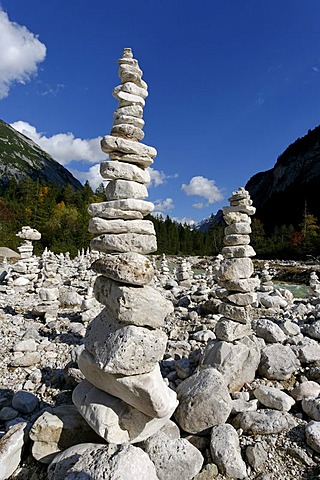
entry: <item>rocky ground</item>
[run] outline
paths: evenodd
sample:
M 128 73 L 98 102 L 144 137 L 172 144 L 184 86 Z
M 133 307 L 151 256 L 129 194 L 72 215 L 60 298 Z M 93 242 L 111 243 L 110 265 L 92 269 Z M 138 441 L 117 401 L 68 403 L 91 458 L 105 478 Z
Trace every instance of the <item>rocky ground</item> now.
M 231 351 L 221 350 L 218 356 L 215 328 L 220 316 L 217 309 L 220 300 L 217 294 L 217 285 L 212 276 L 202 273 L 185 286 L 178 285 L 171 275 L 165 277 L 159 273 L 156 285 L 174 304 L 174 312 L 168 316 L 164 330 L 169 337 L 166 354 L 161 364 L 162 373 L 171 388 L 177 391 L 183 406 L 183 385 L 190 377 L 211 367 L 220 371 L 229 389 L 233 408 L 224 425 L 237 432 L 237 439 L 227 440 L 219 453 L 219 429 L 216 428 L 217 439 L 215 448 L 211 429 L 191 433 L 183 429 L 184 424 L 177 413 L 172 420 L 180 425 L 180 435 L 190 441 L 204 456 L 202 471 L 195 476 L 195 480 L 238 478 L 267 480 L 286 479 L 319 479 L 320 473 L 320 300 L 314 297 L 298 300 L 288 299 L 280 306 L 260 306 L 255 309 L 253 324 L 254 349 L 260 357 L 254 361 L 247 356 L 242 363 L 235 358 L 249 349 L 240 342 L 223 342 Z M 102 308 L 93 301 L 83 304 L 87 290 L 83 283 L 75 281 L 69 285 L 57 311 L 44 313 L 39 306 L 38 293 L 26 287 L 8 288 L 4 285 L 0 292 L 0 359 L 1 363 L 0 400 L 0 429 L 2 435 L 19 422 L 27 422 L 27 430 L 31 429 L 37 419 L 45 412 L 54 412 L 57 407 L 72 405 L 72 390 L 82 377 L 77 365 L 77 359 L 82 347 L 87 323 Z M 21 464 L 10 479 L 28 480 L 47 479 L 47 464 L 32 458 L 32 440 L 26 438 Z M 248 365 L 254 370 L 254 380 L 242 384 L 240 390 L 234 387 L 236 378 L 241 380 Z M 206 407 L 207 397 L 191 413 L 195 418 Z M 235 473 L 227 476 L 226 463 L 237 465 Z M 224 439 L 229 438 L 227 430 L 220 430 Z M 75 437 L 70 440 L 70 445 L 79 443 Z M 287 358 L 283 358 L 283 351 L 289 352 Z M 278 292 L 272 292 L 274 297 L 281 296 Z M 173 478 L 185 478 L 176 473 Z M 229 452 L 225 458 L 223 451 Z

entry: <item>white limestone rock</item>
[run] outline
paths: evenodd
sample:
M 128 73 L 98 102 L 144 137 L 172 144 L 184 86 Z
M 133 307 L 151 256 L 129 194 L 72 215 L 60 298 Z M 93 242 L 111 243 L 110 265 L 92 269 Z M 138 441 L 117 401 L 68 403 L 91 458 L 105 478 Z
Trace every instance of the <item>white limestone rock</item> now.
M 175 413 L 175 418 L 181 428 L 187 432 L 195 434 L 202 432 L 215 425 L 225 423 L 231 411 L 231 399 L 222 375 L 214 368 L 209 367 L 201 370 L 191 376 L 178 385 L 177 390 L 179 405 Z
M 219 277 L 223 281 L 227 281 L 237 279 L 246 279 L 252 276 L 254 270 L 252 260 L 249 258 L 233 258 L 231 259 L 225 259 L 221 264 L 219 273 Z
M 84 350 L 81 354 L 78 361 L 79 367 L 86 378 L 93 385 L 99 389 L 121 399 L 147 416 L 161 418 L 167 416 L 177 406 L 177 401 L 175 393 L 168 388 L 161 375 L 160 369 L 158 363 L 151 372 L 138 375 L 131 375 L 127 376 L 110 374 L 99 369 L 93 359 L 93 357 L 88 351 Z
M 102 234 L 90 241 L 90 245 L 91 249 L 106 253 L 119 252 L 125 253 L 126 252 L 136 252 L 144 255 L 150 253 L 157 251 L 157 240 L 155 235 L 151 235 L 131 233 L 109 234 Z
M 246 324 L 250 322 L 252 316 L 253 310 L 251 306 L 250 305 L 243 307 L 238 306 L 236 305 L 225 303 L 224 302 L 220 304 L 218 309 L 219 313 L 225 317 L 240 323 Z
M 27 424 L 26 422 L 20 422 L 13 426 L 0 440 L 0 480 L 4 480 L 9 479 L 14 472 L 18 467 L 20 463 L 22 454 L 22 449 L 24 445 L 25 431 Z
M 106 200 L 108 201 L 112 200 L 127 199 L 131 198 L 136 199 L 143 199 L 148 197 L 148 192 L 146 186 L 138 182 L 119 179 L 111 180 L 108 184 L 105 189 Z
M 237 322 L 227 318 L 222 317 L 218 322 L 215 329 L 215 334 L 217 339 L 226 341 L 230 342 L 252 334 L 252 332 L 250 324 L 245 324 Z
M 239 205 L 235 206 L 226 206 L 222 208 L 224 217 L 231 213 L 241 213 L 249 215 L 254 215 L 256 211 L 256 208 L 250 205 Z
M 306 398 L 302 400 L 302 408 L 305 413 L 311 418 L 316 421 L 320 421 L 320 397 L 316 397 L 318 398 Z
M 100 173 L 102 177 L 109 180 L 113 180 L 120 179 L 137 182 L 143 184 L 150 182 L 150 175 L 148 171 L 141 168 L 133 164 L 116 161 L 108 161 L 100 163 Z
M 119 92 L 125 92 L 142 97 L 144 99 L 148 96 L 148 92 L 147 89 L 137 86 L 135 83 L 131 82 L 127 82 L 118 86 L 113 89 L 113 95 L 116 99 Z
M 229 424 L 217 425 L 212 427 L 210 442 L 210 450 L 213 461 L 218 467 L 220 472 L 230 478 L 243 479 L 247 477 L 246 465 L 241 456 L 241 453 L 238 435 L 233 426 Z
M 320 453 L 320 422 L 314 421 L 310 421 L 312 422 L 309 422 L 305 429 L 306 439 L 307 444 L 314 450 L 319 453 Z
M 254 390 L 254 395 L 265 407 L 281 411 L 289 411 L 294 404 L 295 404 L 295 400 L 284 392 L 277 388 L 265 386 L 262 385 Z
M 143 128 L 145 123 L 143 119 L 136 116 L 127 115 L 121 114 L 119 114 L 115 116 L 113 124 L 114 126 L 124 124 L 128 125 L 132 125 L 140 129 L 142 129 Z M 125 108 L 127 107 L 122 107 Z
M 141 220 L 105 219 L 97 217 L 89 219 L 89 224 L 88 231 L 94 234 L 114 233 L 112 234 L 125 233 L 139 233 L 149 235 L 155 235 L 155 231 L 154 226 L 152 222 L 148 220 Z
M 134 105 L 139 105 L 142 107 L 146 106 L 145 105 L 145 101 L 142 97 L 125 92 L 119 91 L 116 96 L 119 102 L 119 107 Z
M 138 219 L 149 214 L 154 208 L 154 204 L 150 202 L 144 200 L 136 199 L 123 199 L 119 200 L 115 200 L 104 202 L 97 203 L 93 203 L 88 207 L 88 211 L 89 215 L 94 217 L 109 218 L 115 218 L 111 213 L 110 215 L 110 210 L 113 210 L 123 212 L 123 216 L 119 214 L 119 218 Z M 142 215 L 132 216 L 131 212 L 136 212 Z
M 109 153 L 109 157 L 111 161 L 117 161 L 132 164 L 142 169 L 146 168 L 153 164 L 154 162 L 150 155 L 146 154 L 123 153 L 122 153 L 118 151 L 114 151 Z
M 154 276 L 154 269 L 148 257 L 139 254 L 134 252 L 129 252 L 127 253 L 116 254 L 110 255 L 106 255 L 102 258 L 96 260 L 91 267 L 93 271 L 106 277 L 110 278 L 115 281 L 122 283 L 141 286 L 150 283 Z M 138 223 L 143 223 L 142 221 Z
M 242 279 L 235 279 L 223 282 L 224 287 L 228 290 L 230 291 L 245 292 L 250 292 L 257 289 L 260 285 L 260 280 L 256 277 L 252 277 L 254 278 Z
M 103 276 L 98 276 L 94 285 L 94 294 L 99 303 L 106 305 L 103 315 L 108 315 L 119 320 L 123 324 L 132 324 L 138 326 L 147 326 L 151 328 L 158 328 L 163 326 L 165 317 L 174 310 L 172 302 L 168 300 L 157 290 L 147 285 L 139 288 L 128 287 Z M 155 304 L 158 308 L 153 308 Z
M 225 258 L 237 258 L 252 257 L 256 255 L 255 251 L 251 245 L 240 245 L 236 246 L 226 246 L 222 248 L 221 253 Z
M 248 245 L 250 242 L 250 237 L 249 235 L 237 234 L 232 234 L 226 235 L 225 233 L 224 240 L 224 245 L 229 246 L 237 246 Z
M 244 293 L 238 292 L 236 293 L 232 293 L 227 296 L 227 300 L 231 303 L 232 303 L 238 306 L 246 306 L 251 305 L 256 302 L 257 298 L 257 294 L 254 292 L 248 292 Z
M 320 386 L 317 382 L 311 381 L 304 381 L 292 390 L 291 389 L 290 394 L 296 401 L 300 401 L 306 398 L 317 398 L 320 394 Z
M 281 328 L 273 321 L 266 318 L 260 318 L 257 322 L 255 328 L 256 334 L 267 342 L 270 343 L 281 343 L 285 342 L 287 338 L 285 334 Z
M 113 115 L 115 119 L 116 119 L 123 116 L 127 116 L 134 117 L 140 119 L 142 118 L 143 114 L 143 108 L 140 106 L 136 105 L 132 105 L 132 106 L 121 107 L 116 110 L 115 110 Z
M 52 408 L 42 414 L 33 424 L 29 434 L 30 438 L 33 442 L 32 449 L 32 454 L 34 458 L 42 463 L 49 464 L 59 452 L 74 445 L 90 441 L 95 442 L 100 442 L 100 438 L 89 426 L 80 414 L 75 405 L 60 405 L 60 406 Z
M 48 468 L 48 480 L 64 480 L 69 479 L 88 480 L 115 479 L 128 480 L 140 480 L 144 478 L 151 480 L 158 480 L 156 473 L 155 467 L 149 457 L 142 449 L 129 445 L 120 445 L 112 444 L 102 445 L 91 443 L 86 443 L 71 447 L 57 455 Z
M 81 414 L 94 431 L 108 442 L 117 444 L 142 442 L 162 428 L 170 418 L 176 406 L 176 402 L 173 409 L 167 416 L 160 418 L 152 418 L 132 407 L 120 399 L 98 389 L 92 385 L 87 380 L 83 380 L 73 391 L 73 401 Z M 174 397 L 175 393 L 170 390 L 170 394 Z
M 165 333 L 159 330 L 149 330 L 148 328 L 131 325 L 125 326 L 117 320 L 106 317 L 105 310 L 88 325 L 85 340 L 85 348 L 93 355 L 94 361 L 101 370 L 115 374 L 132 375 L 150 372 L 154 368 L 158 361 L 162 359 L 166 347 L 167 337 Z
M 289 346 L 285 346 L 281 344 L 276 343 L 274 344 L 268 345 L 262 349 L 261 355 L 261 359 L 259 367 L 259 374 L 269 379 L 280 380 L 286 380 L 290 378 L 292 374 L 299 368 L 300 364 L 299 360 L 296 357 L 292 350 Z
M 235 223 L 246 223 L 250 225 L 251 223 L 251 218 L 245 213 L 231 211 L 223 214 L 223 215 L 224 220 L 228 226 Z
M 260 357 L 260 349 L 258 344 L 253 337 L 245 337 L 233 344 L 225 341 L 214 341 L 209 343 L 206 347 L 201 360 L 201 364 L 205 365 L 209 365 L 217 370 L 221 373 L 230 392 L 236 392 L 240 390 L 245 383 L 250 383 L 255 379 L 255 374 L 259 365 Z
M 294 427 L 296 424 L 296 419 L 288 413 L 275 410 L 265 409 L 261 409 L 255 412 L 245 412 L 237 415 L 232 422 L 235 428 L 241 428 L 245 433 L 257 435 L 261 435 L 276 434 Z
M 112 127 L 110 134 L 114 136 L 125 138 L 130 140 L 137 141 L 142 140 L 144 137 L 144 132 L 139 128 L 131 124 L 117 124 Z
M 180 438 L 175 439 L 171 439 L 161 430 L 145 441 L 143 447 L 144 451 L 148 454 L 156 469 L 158 480 L 192 480 L 200 471 L 204 460 L 203 457 L 197 448 L 191 444 L 188 440 Z
M 154 147 L 148 146 L 142 143 L 136 142 L 119 137 L 117 137 L 108 135 L 102 138 L 101 147 L 104 152 L 109 154 L 113 152 L 121 152 L 125 154 L 134 154 L 139 156 L 142 155 L 147 155 L 153 159 L 157 155 L 157 151 Z M 131 95 L 129 94 L 122 94 L 125 95 Z
M 225 235 L 237 234 L 244 235 L 248 235 L 252 232 L 250 224 L 242 222 L 243 223 L 233 223 L 227 226 L 224 231 Z

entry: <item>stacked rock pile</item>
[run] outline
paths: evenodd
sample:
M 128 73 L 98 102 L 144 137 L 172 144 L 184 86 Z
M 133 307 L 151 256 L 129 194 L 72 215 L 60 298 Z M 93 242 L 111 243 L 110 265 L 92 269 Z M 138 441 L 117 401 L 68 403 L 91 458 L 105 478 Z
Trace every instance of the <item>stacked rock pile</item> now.
M 137 142 L 143 138 L 143 108 L 147 94 L 147 85 L 141 78 L 142 72 L 130 49 L 125 49 L 119 62 L 119 74 L 122 83 L 113 92 L 119 103 L 111 133 L 102 140 L 102 149 L 109 154 L 110 160 L 101 164 L 101 175 L 109 181 L 105 190 L 106 202 L 91 205 L 89 211 L 92 217 L 88 229 L 96 236 L 91 243 L 91 248 L 104 254 L 92 264 L 93 269 L 98 275 L 94 285 L 95 298 L 106 307 L 89 325 L 85 339 L 85 349 L 79 358 L 79 366 L 86 379 L 74 389 L 73 399 L 80 412 L 93 429 L 108 442 L 118 444 L 140 442 L 156 432 L 167 422 L 177 405 L 176 394 L 168 388 L 162 378 L 158 362 L 162 359 L 166 347 L 167 337 L 161 329 L 167 314 L 173 310 L 172 304 L 162 297 L 160 293 L 148 284 L 153 280 L 154 272 L 151 262 L 145 255 L 157 249 L 155 232 L 152 222 L 142 218 L 153 209 L 153 204 L 144 200 L 148 194 L 145 184 L 149 181 L 149 173 L 144 169 L 153 162 L 156 152 L 154 148 Z
M 28 286 L 28 288 L 32 287 L 33 283 L 36 279 L 39 272 L 39 261 L 33 254 L 33 241 L 40 240 L 42 234 L 29 226 L 23 226 L 21 230 L 15 235 L 23 240 L 22 244 L 18 248 L 20 255 L 20 260 L 15 263 L 11 271 L 10 283 L 11 283 L 13 287 L 23 287 Z
M 219 313 L 223 315 L 216 328 L 216 335 L 218 339 L 232 342 L 245 336 L 250 335 L 251 331 L 250 323 L 252 315 L 252 306 L 256 301 L 257 297 L 254 290 L 259 286 L 259 279 L 252 277 L 254 271 L 253 264 L 251 257 L 255 255 L 255 251 L 250 245 L 251 221 L 250 216 L 255 213 L 255 207 L 253 207 L 249 194 L 244 188 L 239 188 L 232 196 L 229 200 L 231 205 L 223 208 L 224 219 L 227 225 L 225 229 L 224 245 L 222 252 L 224 259 L 221 263 L 220 269 L 219 284 L 223 287 L 219 294 L 223 300 L 219 308 Z

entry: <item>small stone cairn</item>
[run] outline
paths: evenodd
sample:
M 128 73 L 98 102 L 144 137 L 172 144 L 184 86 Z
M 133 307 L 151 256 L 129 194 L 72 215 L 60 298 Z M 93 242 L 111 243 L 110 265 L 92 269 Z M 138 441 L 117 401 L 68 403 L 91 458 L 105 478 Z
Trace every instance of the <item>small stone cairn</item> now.
M 250 216 L 254 214 L 256 209 L 252 205 L 252 201 L 247 191 L 243 188 L 240 188 L 234 192 L 229 200 L 230 205 L 223 208 L 224 219 L 227 225 L 225 229 L 224 246 L 222 250 L 223 258 L 220 268 L 219 283 L 222 288 L 220 292 L 220 296 L 223 301 L 219 307 L 219 313 L 224 316 L 219 320 L 216 329 L 216 335 L 219 340 L 230 341 L 230 342 L 251 334 L 252 305 L 256 302 L 257 298 L 255 290 L 259 285 L 259 280 L 251 277 L 254 271 L 252 259 L 250 257 L 255 255 L 254 249 L 250 246 L 251 220 Z
M 18 248 L 20 255 L 20 260 L 13 265 L 11 275 L 11 279 L 14 287 L 22 287 L 26 286 L 31 287 L 33 282 L 36 280 L 39 272 L 39 260 L 33 254 L 33 246 L 32 242 L 41 239 L 41 233 L 29 226 L 23 226 L 21 230 L 15 235 L 23 240 L 22 244 Z
M 146 185 L 150 179 L 146 168 L 152 164 L 157 152 L 154 148 L 138 142 L 143 138 L 143 109 L 147 95 L 147 85 L 142 79 L 142 72 L 130 49 L 126 48 L 118 61 L 121 84 L 114 89 L 113 94 L 119 101 L 110 135 L 105 136 L 102 141 L 102 150 L 109 154 L 110 160 L 101 164 L 101 176 L 109 181 L 105 190 L 106 202 L 91 204 L 88 211 L 92 217 L 88 230 L 96 236 L 91 242 L 91 248 L 100 252 L 102 256 L 93 263 L 92 268 L 98 275 L 94 285 L 94 297 L 106 307 L 89 324 L 85 339 L 85 348 L 79 359 L 79 367 L 86 378 L 74 389 L 73 400 L 79 411 L 91 427 L 109 443 L 120 444 L 141 442 L 160 430 L 167 422 L 177 405 L 176 393 L 168 387 L 161 376 L 159 363 L 165 352 L 167 338 L 162 329 L 166 315 L 174 310 L 172 304 L 150 285 L 154 275 L 152 263 L 145 255 L 157 250 L 156 236 L 152 222 L 142 218 L 154 209 L 153 203 L 144 200 L 148 195 Z
M 189 262 L 184 258 L 182 258 L 179 263 L 178 267 L 177 268 L 176 277 L 178 282 L 180 286 L 188 288 L 192 287 L 191 286 L 191 278 L 190 271 L 191 267 Z
M 313 296 L 317 297 L 315 298 L 320 298 L 320 282 L 318 278 L 317 273 L 314 271 L 313 270 L 310 274 L 309 282 L 309 286 L 311 290 Z

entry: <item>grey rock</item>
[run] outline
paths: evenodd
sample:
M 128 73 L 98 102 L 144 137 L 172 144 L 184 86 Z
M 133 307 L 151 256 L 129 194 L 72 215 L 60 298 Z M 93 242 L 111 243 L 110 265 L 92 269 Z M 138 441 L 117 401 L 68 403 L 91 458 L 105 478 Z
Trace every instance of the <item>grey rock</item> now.
M 217 464 L 219 471 L 229 477 L 239 479 L 244 479 L 247 475 L 246 466 L 241 456 L 238 434 L 232 425 L 227 424 L 221 425 L 213 426 L 211 433 L 210 446 L 210 450 L 213 461 Z
M 319 453 L 320 453 L 320 422 L 314 421 L 310 421 L 312 422 L 309 422 L 305 429 L 306 439 L 307 444 L 314 450 Z
M 9 479 L 14 472 L 18 467 L 20 463 L 22 454 L 22 449 L 24 445 L 25 439 L 25 430 L 28 423 L 21 422 L 12 427 L 0 440 L 0 479 L 3 480 Z
M 295 400 L 290 396 L 283 392 L 277 388 L 265 386 L 261 386 L 254 390 L 254 394 L 257 399 L 266 407 L 282 411 L 289 411 L 294 404 L 295 404 Z
M 175 439 L 171 439 L 162 431 L 160 431 L 145 441 L 143 447 L 144 451 L 148 454 L 152 462 L 154 463 L 159 480 L 192 480 L 196 474 L 200 472 L 204 460 L 198 449 L 193 446 L 189 441 L 181 438 Z
M 279 411 L 267 409 L 262 409 L 255 412 L 245 412 L 237 415 L 232 422 L 236 428 L 241 428 L 244 432 L 254 434 L 259 434 L 263 435 L 280 433 L 284 430 L 288 430 L 296 425 L 296 422 L 292 416 L 288 413 L 284 413 Z
M 319 383 L 312 381 L 305 381 L 299 385 L 292 390 L 291 389 L 290 394 L 295 400 L 300 401 L 306 398 L 315 398 L 319 396 L 320 394 L 320 387 Z
M 114 480 L 118 479 L 125 480 L 140 480 L 144 478 L 151 480 L 158 480 L 155 468 L 149 457 L 142 449 L 129 445 L 117 445 L 113 444 L 105 445 L 100 445 L 87 443 L 71 447 L 57 455 L 48 468 L 48 480 L 70 480 L 74 479 L 83 480 L 96 480 L 107 479 Z
M 247 460 L 251 467 L 255 470 L 259 470 L 266 462 L 268 458 L 268 456 L 265 444 L 261 442 L 258 442 L 253 445 L 251 445 L 247 447 L 245 452 Z
M 282 329 L 278 325 L 272 321 L 266 318 L 262 318 L 257 321 L 255 330 L 257 335 L 262 338 L 267 342 L 272 343 L 282 343 L 286 340 L 286 336 Z
M 277 343 L 269 345 L 262 349 L 261 355 L 261 359 L 259 367 L 259 371 L 260 375 L 264 376 L 269 379 L 281 380 L 285 380 L 290 378 L 292 374 L 300 367 L 300 363 L 289 346 L 285 346 Z
M 12 407 L 18 411 L 24 414 L 28 414 L 32 412 L 38 407 L 39 401 L 38 399 L 33 393 L 22 390 L 15 393 L 12 399 Z
M 215 368 L 205 368 L 194 374 L 185 380 L 178 386 L 177 391 L 179 405 L 175 413 L 175 418 L 181 428 L 187 432 L 196 434 L 206 430 L 214 425 L 221 424 L 226 421 L 231 411 L 231 399 L 222 375 Z
M 302 400 L 302 408 L 305 413 L 307 413 L 308 416 L 314 420 L 319 421 L 320 421 L 320 397 L 316 398 L 306 398 Z

